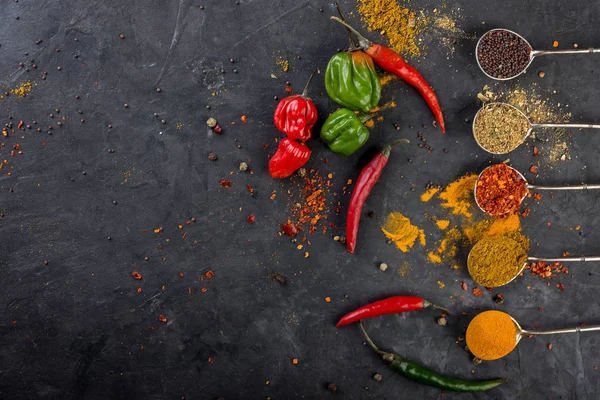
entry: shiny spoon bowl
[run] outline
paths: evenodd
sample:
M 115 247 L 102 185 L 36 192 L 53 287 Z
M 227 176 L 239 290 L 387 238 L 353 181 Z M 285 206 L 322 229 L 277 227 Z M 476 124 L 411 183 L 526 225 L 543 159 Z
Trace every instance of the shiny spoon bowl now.
M 537 335 L 546 335 L 595 331 L 600 330 L 600 325 L 580 326 L 550 330 L 530 330 L 522 328 L 518 322 L 513 317 L 506 313 L 494 310 L 490 310 L 477 314 L 469 324 L 466 333 L 466 342 L 470 352 L 475 356 L 483 360 L 492 360 L 501 358 L 509 354 L 518 344 L 524 336 Z M 494 330 L 484 330 L 478 322 L 484 317 L 492 317 L 496 319 L 504 319 L 505 321 L 510 318 L 514 324 L 516 332 L 511 329 L 505 332 Z M 511 347 L 507 346 L 507 351 L 503 354 L 499 354 L 493 358 L 487 357 L 479 346 L 493 346 L 500 342 L 511 344 L 514 339 L 514 345 Z M 474 338 L 477 337 L 477 345 L 475 347 Z
M 518 209 L 531 190 L 539 191 L 546 190 L 562 191 L 581 190 L 591 190 L 600 189 L 600 184 L 586 184 L 562 186 L 551 186 L 533 185 L 528 183 L 523 174 L 514 168 L 506 165 L 509 169 L 515 172 L 521 179 L 525 188 L 527 189 L 517 203 L 519 205 L 515 208 L 508 209 L 501 213 L 493 214 L 485 210 L 485 205 L 480 203 L 478 193 L 479 183 L 482 177 L 490 168 L 494 168 L 498 163 L 485 168 L 479 175 L 475 183 L 474 190 L 475 203 L 480 210 L 489 215 L 497 217 L 507 214 Z
M 477 144 L 485 151 L 492 154 L 505 154 L 514 150 L 522 144 L 529 136 L 533 129 L 544 128 L 576 128 L 580 129 L 585 128 L 600 129 L 600 124 L 553 123 L 532 123 L 524 113 L 515 107 L 507 103 L 496 102 L 486 104 L 480 108 L 473 119 L 472 130 L 473 136 Z M 507 113 L 511 113 L 516 118 L 522 118 L 521 126 L 526 127 L 519 136 L 512 139 L 508 133 L 509 126 L 506 131 L 500 131 L 495 134 L 506 138 L 506 145 L 501 150 L 496 148 L 487 147 L 482 143 L 481 139 L 485 136 L 485 132 L 477 131 L 478 119 L 483 117 L 486 112 L 498 111 L 505 109 Z
M 497 29 L 493 29 L 487 32 L 479 38 L 476 47 L 476 59 L 478 65 L 484 74 L 490 78 L 501 81 L 509 80 L 525 73 L 535 57 L 546 55 L 574 54 L 591 53 L 600 53 L 600 49 L 589 48 L 585 49 L 549 50 L 534 50 L 528 41 L 520 35 L 508 29 L 499 28 Z M 482 62 L 480 59 L 483 40 L 489 35 L 492 35 L 496 33 L 503 33 L 511 35 L 523 41 L 529 49 L 529 57 L 528 62 L 523 63 L 523 68 L 513 75 L 505 77 L 496 77 L 492 75 L 482 67 Z M 507 63 L 512 60 L 506 59 L 499 59 L 498 62 L 503 63 Z
M 476 278 L 477 265 L 476 258 L 473 254 L 480 253 L 490 241 L 499 240 L 493 236 L 479 240 L 471 249 L 467 258 L 467 265 L 469 274 L 475 282 L 485 287 L 498 287 L 503 286 L 511 282 L 520 275 L 529 262 L 561 262 L 559 263 L 569 262 L 600 261 L 600 256 L 583 257 L 557 257 L 553 258 L 543 257 L 530 257 L 523 251 L 524 257 L 519 257 L 520 260 L 526 259 L 520 263 L 516 260 L 509 260 L 505 254 L 487 255 L 494 257 L 493 261 L 490 263 L 499 275 L 507 278 L 490 286 L 490 282 L 482 281 Z M 502 241 L 508 243 L 516 249 L 521 249 L 521 246 L 514 240 L 506 237 L 502 237 Z

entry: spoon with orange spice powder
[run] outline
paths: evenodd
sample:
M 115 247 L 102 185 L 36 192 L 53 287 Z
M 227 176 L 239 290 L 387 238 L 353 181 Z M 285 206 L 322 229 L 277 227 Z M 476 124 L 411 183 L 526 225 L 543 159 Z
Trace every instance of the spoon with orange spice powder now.
M 528 195 L 530 190 L 557 190 L 561 191 L 568 190 L 585 190 L 600 189 L 600 184 L 587 184 L 564 186 L 542 186 L 529 184 L 521 173 L 517 170 L 503 163 L 499 163 L 490 166 L 484 169 L 480 174 L 475 184 L 474 190 L 475 200 L 478 207 L 484 212 L 492 216 L 498 217 L 509 213 L 518 209 L 523 201 Z
M 470 323 L 466 332 L 466 343 L 469 351 L 476 357 L 483 360 L 495 360 L 503 357 L 507 355 L 516 347 L 523 336 L 536 335 L 544 335 L 593 331 L 600 331 L 600 325 L 590 326 L 581 326 L 551 330 L 536 331 L 523 329 L 515 319 L 508 314 L 500 311 L 492 310 L 479 313 Z

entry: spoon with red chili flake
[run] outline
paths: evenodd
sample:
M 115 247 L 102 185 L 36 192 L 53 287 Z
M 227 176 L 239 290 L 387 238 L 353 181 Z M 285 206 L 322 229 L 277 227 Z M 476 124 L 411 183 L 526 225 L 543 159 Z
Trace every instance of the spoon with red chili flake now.
M 476 58 L 478 65 L 485 75 L 493 79 L 503 81 L 512 79 L 526 72 L 527 69 L 535 57 L 545 55 L 575 54 L 590 53 L 600 53 L 600 49 L 589 48 L 585 49 L 547 50 L 534 50 L 527 40 L 520 35 L 510 30 L 509 29 L 493 29 L 485 33 L 478 41 L 476 48 Z
M 575 190 L 589 190 L 600 189 L 600 184 L 586 184 L 563 186 L 547 186 L 533 185 L 528 183 L 523 175 L 517 170 L 503 163 L 499 163 L 485 168 L 480 174 L 476 181 L 474 189 L 474 195 L 477 206 L 481 210 L 489 215 L 497 217 L 505 215 L 518 209 L 531 190 L 552 190 L 556 191 Z

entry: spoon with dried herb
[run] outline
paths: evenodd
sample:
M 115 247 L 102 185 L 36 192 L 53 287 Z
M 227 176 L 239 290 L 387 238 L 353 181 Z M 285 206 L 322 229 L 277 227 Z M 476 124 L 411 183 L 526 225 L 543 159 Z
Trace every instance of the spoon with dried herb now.
M 523 112 L 510 104 L 498 102 L 494 102 L 485 105 L 479 110 L 475 116 L 472 129 L 475 140 L 482 149 L 493 154 L 505 154 L 514 150 L 525 141 L 533 129 L 542 128 L 587 128 L 600 129 L 600 124 L 549 123 L 532 123 Z
M 467 265 L 469 273 L 475 282 L 485 287 L 491 288 L 506 285 L 516 278 L 523 270 L 527 263 L 531 261 L 560 262 L 600 261 L 600 257 L 565 257 L 551 258 L 529 257 L 523 248 L 514 240 L 506 236 L 500 235 L 483 238 L 477 242 L 470 251 L 467 260 Z

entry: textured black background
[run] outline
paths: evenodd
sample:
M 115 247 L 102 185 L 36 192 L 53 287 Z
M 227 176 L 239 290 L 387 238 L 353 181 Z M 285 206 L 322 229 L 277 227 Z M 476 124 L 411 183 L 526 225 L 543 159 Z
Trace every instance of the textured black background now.
M 474 367 L 468 354 L 455 342 L 477 310 L 495 308 L 507 311 L 529 329 L 535 321 L 545 328 L 600 322 L 597 288 L 599 275 L 594 264 L 572 265 L 564 293 L 529 275 L 503 289 L 507 302 L 497 307 L 488 291 L 480 298 L 461 293 L 458 281 L 472 283 L 466 274 L 426 262 L 426 250 L 417 246 L 405 254 L 387 244 L 378 226 L 387 213 L 399 210 L 427 231 L 430 245 L 442 236 L 427 219 L 436 207 L 422 204 L 418 197 L 427 181 L 445 185 L 464 172 L 477 172 L 494 159 L 475 146 L 469 123 L 478 106 L 475 95 L 487 81 L 473 60 L 474 40 L 462 39 L 451 57 L 429 37 L 427 56 L 415 63 L 434 87 L 444 108 L 448 131 L 445 136 L 431 126 L 432 116 L 418 95 L 398 81 L 384 89 L 384 100 L 394 96 L 398 104 L 373 131 L 369 145 L 347 160 L 334 155 L 316 138 L 309 144 L 314 153 L 308 165 L 333 174 L 336 192 L 357 173 L 380 144 L 402 136 L 414 140 L 396 151 L 366 205 L 380 220 L 363 219 L 356 256 L 330 239 L 335 233 L 312 236 L 308 258 L 276 230 L 288 215 L 286 190 L 295 185 L 270 179 L 266 166 L 278 135 L 272 124 L 273 96 L 283 97 L 286 80 L 299 90 L 314 67 L 324 68 L 330 56 L 347 42 L 343 29 L 327 19 L 335 13 L 331 2 L 280 0 L 198 0 L 62 1 L 0 0 L 0 83 L 10 89 L 29 79 L 38 84 L 27 98 L 0 98 L 0 123 L 37 120 L 43 131 L 27 130 L 5 137 L 0 156 L 11 164 L 0 173 L 0 276 L 0 398 L 9 399 L 212 399 L 379 398 L 442 398 L 441 391 L 407 381 L 391 372 L 373 352 L 364 347 L 357 327 L 334 328 L 337 318 L 355 307 L 389 295 L 414 293 L 448 306 L 454 315 L 445 329 L 435 324 L 435 311 L 369 320 L 370 333 L 379 344 L 448 375 L 467 378 L 509 377 L 509 383 L 484 395 L 445 394 L 445 398 L 599 398 L 599 336 L 590 334 L 524 340 L 507 358 Z M 598 1 L 446 1 L 447 11 L 460 8 L 459 26 L 475 37 L 494 27 L 508 27 L 524 35 L 536 49 L 549 48 L 555 38 L 564 47 L 600 45 L 596 23 L 600 10 Z M 595 193 L 572 193 L 546 197 L 523 222 L 533 242 L 532 254 L 600 254 L 597 226 L 600 207 Z M 575 120 L 598 121 L 598 56 L 541 57 L 517 83 L 526 88 L 536 81 L 540 92 L 571 108 Z M 574 132 L 570 149 L 574 158 L 552 169 L 541 167 L 537 183 L 600 182 L 600 166 L 597 162 L 598 132 Z M 334 109 L 318 77 L 311 92 L 322 116 Z M 512 164 L 526 172 L 533 158 L 525 145 L 511 155 Z M 416 131 L 423 123 L 430 126 L 424 133 L 434 150 L 431 156 L 417 146 Z M 212 115 L 223 123 L 224 135 L 214 136 L 204 122 Z M 47 116 L 57 108 L 68 118 L 61 129 Z M 442 3 L 418 0 L 410 6 L 431 11 Z M 274 63 L 279 54 L 292 62 L 287 75 Z M 267 277 L 275 271 L 287 277 L 289 283 L 282 287 Z M 249 159 L 253 175 L 238 173 L 238 162 Z M 184 240 L 177 225 L 195 216 Z M 8 154 L 15 143 L 20 143 L 25 154 L 12 158 Z M 39 68 L 27 72 L 18 64 L 33 59 Z M 412 266 L 407 278 L 397 273 L 403 261 Z M 324 389 L 329 381 L 339 385 L 335 396 Z M 130 278 L 134 268 L 145 276 L 141 283 Z M 217 182 L 231 178 L 234 186 L 224 190 Z M 249 124 L 228 124 L 246 113 Z M 198 280 L 209 269 L 216 273 L 211 281 Z M 247 182 L 258 192 L 254 199 L 245 192 Z M 384 375 L 381 385 L 370 378 L 375 371 Z M 376 268 L 383 260 L 391 266 L 384 274 Z M 249 212 L 258 216 L 255 225 L 245 223 Z M 344 213 L 329 219 L 344 227 Z M 166 228 L 160 238 L 151 232 L 157 225 Z M 345 11 L 355 10 L 355 2 L 341 2 Z M 220 155 L 215 163 L 206 158 L 210 150 Z M 157 320 L 160 312 L 169 319 L 166 325 Z M 274 201 L 268 200 L 273 189 L 280 193 Z M 345 207 L 349 196 L 338 197 Z M 398 134 L 391 121 L 402 125 Z

